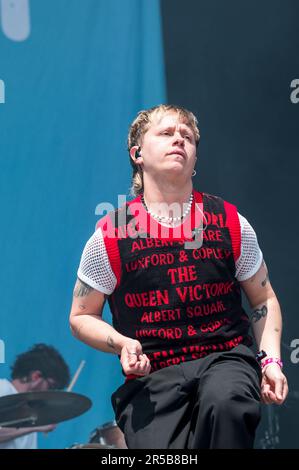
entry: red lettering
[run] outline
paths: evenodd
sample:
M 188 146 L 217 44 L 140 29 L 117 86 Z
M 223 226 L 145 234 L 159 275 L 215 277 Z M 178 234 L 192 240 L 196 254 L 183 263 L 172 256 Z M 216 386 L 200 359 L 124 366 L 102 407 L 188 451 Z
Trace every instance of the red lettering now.
M 196 270 L 194 265 L 190 266 L 186 266 L 175 268 L 168 269 L 167 274 L 170 275 L 172 284 L 193 281 L 197 279 Z
M 156 290 L 157 291 L 152 291 L 140 293 L 127 293 L 124 299 L 127 306 L 133 308 L 138 307 L 157 306 L 161 305 L 165 305 L 169 303 L 169 296 L 167 290 L 162 291 Z
M 215 303 L 209 304 L 205 304 L 197 305 L 193 307 L 190 306 L 186 308 L 186 314 L 188 318 L 198 317 L 202 317 L 225 311 L 226 311 L 226 309 L 222 301 L 218 301 Z
M 144 329 L 136 330 L 136 338 L 149 337 L 158 337 L 162 339 L 179 339 L 182 337 L 183 333 L 181 329 L 182 328 L 175 327 L 177 328 L 171 328 L 149 329 Z

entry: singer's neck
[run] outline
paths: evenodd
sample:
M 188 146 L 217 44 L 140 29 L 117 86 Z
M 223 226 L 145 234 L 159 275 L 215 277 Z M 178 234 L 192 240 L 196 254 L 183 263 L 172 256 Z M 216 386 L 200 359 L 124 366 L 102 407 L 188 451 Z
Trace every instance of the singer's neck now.
M 166 203 L 168 204 L 177 203 L 181 205 L 188 202 L 193 189 L 192 182 L 189 182 L 183 187 L 178 188 L 177 185 L 166 185 L 162 188 L 157 185 L 152 185 L 150 188 L 146 187 L 144 189 L 144 197 L 147 203 L 147 204 Z

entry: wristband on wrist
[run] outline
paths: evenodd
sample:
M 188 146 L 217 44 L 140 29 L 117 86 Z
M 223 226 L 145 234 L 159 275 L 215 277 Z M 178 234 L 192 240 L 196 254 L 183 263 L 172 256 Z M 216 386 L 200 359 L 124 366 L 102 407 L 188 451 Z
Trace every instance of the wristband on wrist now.
M 263 372 L 267 366 L 272 363 L 276 363 L 280 366 L 281 370 L 283 366 L 283 362 L 278 358 L 268 358 L 262 361 L 261 362 L 261 367 Z

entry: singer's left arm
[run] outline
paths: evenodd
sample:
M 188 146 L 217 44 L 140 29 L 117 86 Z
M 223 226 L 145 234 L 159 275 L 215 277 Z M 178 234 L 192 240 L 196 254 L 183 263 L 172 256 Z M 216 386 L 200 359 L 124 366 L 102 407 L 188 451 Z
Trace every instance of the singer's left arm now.
M 276 295 L 270 283 L 268 271 L 265 261 L 263 260 L 262 265 L 255 275 L 245 281 L 240 282 L 241 287 L 245 294 L 248 300 L 252 310 L 251 320 L 253 333 L 259 350 L 264 350 L 267 355 L 265 359 L 270 358 L 274 358 L 281 359 L 282 316 L 280 306 Z M 286 399 L 288 392 L 288 385 L 287 380 L 279 365 L 274 362 L 266 366 L 263 371 L 263 376 L 261 386 L 261 397 L 263 402 L 267 404 L 282 404 Z

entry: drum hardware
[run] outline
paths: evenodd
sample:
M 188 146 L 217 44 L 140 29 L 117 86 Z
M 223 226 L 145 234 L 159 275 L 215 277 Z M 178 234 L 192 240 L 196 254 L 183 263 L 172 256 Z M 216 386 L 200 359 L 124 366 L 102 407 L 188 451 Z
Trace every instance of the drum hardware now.
M 118 426 L 117 427 L 116 421 L 111 421 L 113 422 L 108 422 L 97 428 L 92 432 L 90 436 L 89 443 L 96 443 L 101 445 L 105 445 L 112 446 L 118 449 L 128 449 L 125 440 L 124 435 Z

